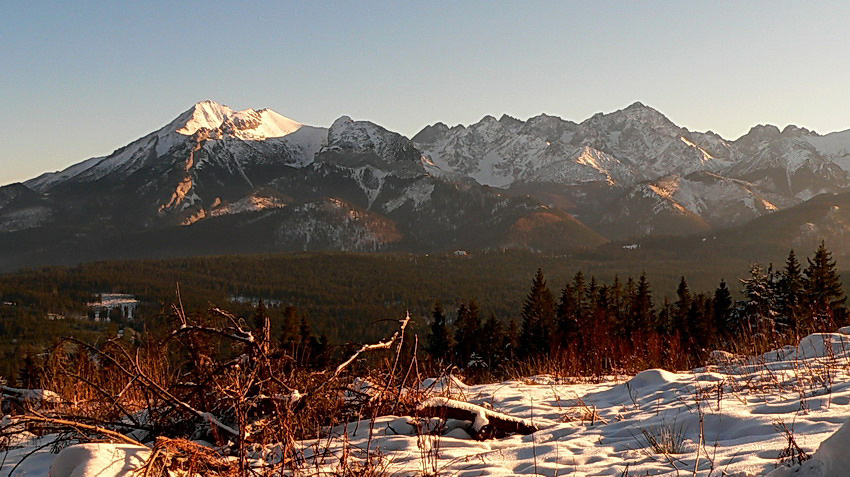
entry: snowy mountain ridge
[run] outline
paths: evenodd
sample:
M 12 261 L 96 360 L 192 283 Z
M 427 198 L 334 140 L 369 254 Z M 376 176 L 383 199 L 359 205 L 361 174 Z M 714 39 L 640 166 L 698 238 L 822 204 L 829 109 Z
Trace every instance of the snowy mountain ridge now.
M 544 114 L 527 119 L 488 116 L 469 126 L 428 125 L 411 139 L 374 123 L 342 116 L 327 128 L 308 126 L 267 109 L 236 110 L 213 101 L 200 101 L 161 128 L 105 156 L 88 159 L 58 172 L 47 173 L 18 185 L 33 193 L 0 205 L 0 232 L 16 232 L 48 227 L 95 230 L 105 226 L 112 234 L 210 222 L 255 227 L 248 218 L 260 213 L 297 228 L 311 222 L 313 230 L 325 230 L 320 241 L 291 230 L 275 236 L 269 249 L 386 247 L 427 250 L 437 247 L 530 247 L 534 250 L 553 250 L 564 245 L 562 233 L 571 232 L 570 247 L 647 236 L 703 234 L 710 230 L 741 225 L 761 216 L 799 204 L 823 193 L 838 193 L 850 187 L 850 131 L 821 135 L 802 128 L 759 125 L 737 140 L 729 141 L 711 132 L 694 132 L 677 125 L 656 110 L 639 102 L 611 113 L 598 113 L 579 123 Z M 365 221 L 347 221 L 343 210 L 357 211 Z M 433 230 L 417 229 L 420 220 L 429 221 Z M 331 208 L 329 200 L 342 200 L 343 206 Z M 358 241 L 353 235 L 373 237 Z
M 426 127 L 412 139 L 426 156 L 440 168 L 469 176 L 482 184 L 497 187 L 508 187 L 515 182 L 529 181 L 550 182 L 571 185 L 598 180 L 624 186 L 670 174 L 686 174 L 703 170 L 719 171 L 730 164 L 730 143 L 711 133 L 693 133 L 674 124 L 659 112 L 639 102 L 624 109 L 608 114 L 599 113 L 579 124 L 549 115 L 536 116 L 524 122 L 505 115 L 498 120 L 488 115 L 476 124 L 449 128 L 441 123 Z
M 441 169 L 468 176 L 481 184 L 506 188 L 517 182 L 547 182 L 569 185 L 600 181 L 615 185 L 628 186 L 672 174 L 682 175 L 706 171 L 741 179 L 751 176 L 760 181 L 759 173 L 778 168 L 787 171 L 787 182 L 792 183 L 794 175 L 802 168 L 812 172 L 826 174 L 829 185 L 820 187 L 788 187 L 790 193 L 802 200 L 828 190 L 830 185 L 846 186 L 850 166 L 850 130 L 823 135 L 790 125 L 781 131 L 774 126 L 757 126 L 736 141 L 729 141 L 711 132 L 693 132 L 676 125 L 655 109 L 638 102 L 624 109 L 610 113 L 599 113 L 578 124 L 554 116 L 542 115 L 523 121 L 505 116 L 498 120 L 489 115 L 473 125 L 451 127 L 438 123 L 425 128 L 412 139 L 431 162 Z M 607 164 L 583 160 L 588 157 L 605 157 Z

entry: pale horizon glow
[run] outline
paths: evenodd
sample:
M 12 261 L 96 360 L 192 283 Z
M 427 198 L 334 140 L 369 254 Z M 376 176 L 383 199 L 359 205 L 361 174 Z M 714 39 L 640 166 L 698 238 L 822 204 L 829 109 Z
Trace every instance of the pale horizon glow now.
M 0 23 L 0 129 L 0 185 L 26 180 L 112 151 L 167 124 L 195 103 L 209 98 L 237 110 L 269 108 L 302 124 L 327 127 L 341 115 L 372 122 L 410 137 L 430 123 L 471 124 L 485 116 L 506 114 L 523 120 L 544 113 L 579 122 L 598 112 L 612 112 L 639 101 L 660 111 L 673 122 L 694 131 L 713 131 L 732 141 L 757 124 L 796 125 L 824 134 L 850 129 L 850 36 L 845 33 L 850 4 L 843 2 L 586 2 L 430 2 L 421 6 L 399 2 L 266 2 L 212 7 L 209 3 L 148 1 L 129 4 L 78 2 L 41 6 L 25 2 L 6 5 Z

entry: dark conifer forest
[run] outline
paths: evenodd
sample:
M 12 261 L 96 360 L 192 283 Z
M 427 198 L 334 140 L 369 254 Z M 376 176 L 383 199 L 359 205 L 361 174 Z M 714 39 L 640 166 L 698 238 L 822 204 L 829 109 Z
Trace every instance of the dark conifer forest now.
M 108 262 L 29 270 L 0 276 L 0 334 L 3 340 L 1 371 L 8 378 L 19 380 L 21 360 L 38 352 L 62 335 L 105 339 L 120 330 L 140 334 L 171 326 L 168 307 L 178 300 L 189 309 L 201 310 L 220 305 L 249 320 L 268 315 L 273 337 L 303 365 L 319 366 L 346 343 L 362 343 L 386 334 L 407 310 L 414 317 L 409 331 L 422 339 L 418 352 L 434 366 L 455 366 L 481 378 L 504 376 L 520 365 L 572 374 L 590 374 L 658 367 L 685 369 L 703 362 L 715 348 L 733 351 L 743 343 L 777 346 L 813 331 L 834 328 L 845 323 L 845 297 L 836 264 L 824 243 L 801 261 L 792 250 L 781 266 L 753 264 L 734 273 L 720 267 L 685 268 L 685 262 L 661 262 L 636 275 L 627 272 L 647 263 L 603 263 L 588 267 L 579 259 L 516 253 L 462 256 L 389 254 L 381 255 L 331 253 L 199 258 L 173 260 Z M 119 318 L 107 323 L 92 321 L 86 303 L 107 292 L 133 293 L 142 303 L 133 321 Z

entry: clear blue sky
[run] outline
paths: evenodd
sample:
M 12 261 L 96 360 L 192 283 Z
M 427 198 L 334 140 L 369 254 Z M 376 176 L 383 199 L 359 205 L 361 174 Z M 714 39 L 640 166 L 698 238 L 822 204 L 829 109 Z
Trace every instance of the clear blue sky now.
M 798 124 L 825 133 L 850 127 L 850 2 L 732 1 L 443 2 L 367 1 L 343 2 L 54 2 L 50 3 L 3 1 L 0 18 L 0 184 L 23 180 L 113 150 L 160 127 L 199 100 L 213 99 L 237 109 L 268 107 L 306 124 L 325 126 L 343 114 L 372 121 L 410 136 L 429 123 L 468 124 L 487 114 L 509 114 L 523 119 L 544 112 L 579 121 L 599 111 L 613 111 L 639 100 L 658 109 L 676 123 L 698 130 L 713 130 L 733 140 L 757 123 Z

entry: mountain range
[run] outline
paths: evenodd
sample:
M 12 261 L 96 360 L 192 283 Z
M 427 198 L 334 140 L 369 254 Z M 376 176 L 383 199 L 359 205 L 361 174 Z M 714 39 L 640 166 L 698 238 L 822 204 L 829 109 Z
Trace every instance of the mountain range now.
M 327 128 L 304 125 L 268 109 L 237 111 L 212 101 L 201 101 L 161 128 L 105 156 L 88 159 L 61 171 L 46 173 L 27 181 L 0 187 L 0 270 L 44 264 L 65 264 L 97 259 L 312 250 L 387 251 L 429 251 L 524 249 L 551 254 L 594 248 L 611 241 L 639 241 L 672 236 L 733 236 L 760 218 L 788 210 L 823 210 L 821 215 L 798 212 L 786 215 L 806 222 L 784 221 L 788 241 L 819 234 L 839 237 L 847 230 L 826 217 L 840 208 L 850 184 L 850 130 L 824 135 L 796 126 L 757 125 L 737 140 L 727 140 L 712 132 L 693 132 L 677 125 L 656 110 L 639 102 L 609 114 L 598 113 L 579 123 L 544 114 L 525 120 L 487 116 L 471 126 L 429 125 L 410 139 L 371 122 L 341 117 Z

